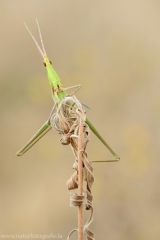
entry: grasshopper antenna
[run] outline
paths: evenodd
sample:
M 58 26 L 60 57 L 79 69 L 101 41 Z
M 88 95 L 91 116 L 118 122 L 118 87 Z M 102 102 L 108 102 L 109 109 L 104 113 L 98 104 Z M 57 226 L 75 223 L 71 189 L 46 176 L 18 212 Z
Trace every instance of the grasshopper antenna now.
M 44 54 L 47 55 L 46 52 L 44 44 L 42 37 L 41 31 L 40 28 L 38 21 L 38 19 L 36 19 L 37 27 L 38 25 L 38 30 L 39 34 L 42 47 L 43 51 Z
M 27 30 L 32 38 L 40 53 L 43 58 L 43 56 L 44 54 L 37 42 L 35 38 L 32 34 L 31 32 L 25 23 L 24 24 Z M 43 45 L 41 46 L 43 47 Z M 44 50 L 45 49 L 43 49 L 43 50 Z

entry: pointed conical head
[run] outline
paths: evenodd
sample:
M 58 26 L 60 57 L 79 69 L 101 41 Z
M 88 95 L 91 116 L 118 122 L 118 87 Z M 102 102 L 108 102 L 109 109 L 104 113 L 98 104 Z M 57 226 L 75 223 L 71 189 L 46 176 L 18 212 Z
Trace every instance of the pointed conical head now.
M 38 43 L 33 35 L 25 23 L 24 24 L 26 28 L 33 40 L 38 49 L 38 50 L 40 53 L 43 59 L 43 63 L 46 68 L 48 77 L 50 84 L 53 89 L 54 90 L 61 86 L 62 86 L 61 80 L 60 79 L 58 75 L 52 66 L 52 64 L 47 55 L 46 52 L 44 44 L 42 37 L 41 31 L 39 25 L 37 18 L 36 20 L 38 28 L 38 30 L 40 38 L 42 49 L 40 47 Z

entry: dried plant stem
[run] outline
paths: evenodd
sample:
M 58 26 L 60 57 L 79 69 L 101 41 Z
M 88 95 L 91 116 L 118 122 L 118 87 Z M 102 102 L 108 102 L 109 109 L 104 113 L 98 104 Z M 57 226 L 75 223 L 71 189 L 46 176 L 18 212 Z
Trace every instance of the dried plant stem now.
M 78 228 L 72 230 L 68 235 L 67 240 L 69 240 L 71 235 L 75 232 L 78 232 L 78 240 L 83 240 L 84 236 L 88 240 L 95 240 L 95 236 L 93 232 L 89 228 L 89 227 L 93 220 L 93 208 L 92 203 L 93 199 L 92 190 L 92 186 L 94 182 L 94 178 L 93 169 L 90 162 L 87 157 L 86 147 L 89 140 L 89 126 L 85 123 L 86 114 L 81 104 L 74 95 L 69 95 L 62 100 L 61 104 L 52 118 L 52 127 L 61 134 L 61 140 L 60 140 L 63 145 L 67 145 L 71 144 L 71 146 L 75 155 L 75 161 L 73 165 L 73 168 L 75 171 L 71 176 L 67 183 L 68 190 L 72 190 L 78 188 L 78 193 L 70 193 L 70 206 L 78 207 Z M 84 206 L 86 210 L 90 210 L 90 214 L 89 218 L 83 226 L 83 217 L 82 206 Z M 83 187 L 83 171 L 85 171 L 85 177 L 86 185 L 87 186 Z
M 83 123 L 81 118 L 80 120 L 79 130 L 78 147 L 78 195 L 82 195 L 83 193 L 83 167 L 82 163 L 83 165 L 82 158 L 82 150 L 83 148 L 82 143 L 83 127 Z M 83 240 L 83 212 L 83 208 L 82 204 L 78 206 L 78 240 Z

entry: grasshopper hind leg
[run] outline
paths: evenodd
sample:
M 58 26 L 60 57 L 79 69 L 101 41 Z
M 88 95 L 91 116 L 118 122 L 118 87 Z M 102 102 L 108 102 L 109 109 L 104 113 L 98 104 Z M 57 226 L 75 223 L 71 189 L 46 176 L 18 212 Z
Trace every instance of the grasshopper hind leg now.
M 20 149 L 16 154 L 17 156 L 21 156 L 27 151 L 40 139 L 52 128 L 51 123 L 51 118 L 54 112 L 56 104 L 55 104 L 52 109 L 52 110 L 48 119 L 43 125 L 37 132 L 28 142 L 25 146 Z

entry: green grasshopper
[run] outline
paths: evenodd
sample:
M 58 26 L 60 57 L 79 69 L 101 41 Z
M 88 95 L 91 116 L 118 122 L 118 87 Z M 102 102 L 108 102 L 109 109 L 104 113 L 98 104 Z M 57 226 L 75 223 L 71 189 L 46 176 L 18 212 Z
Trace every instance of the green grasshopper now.
M 22 155 L 27 151 L 41 138 L 52 128 L 51 123 L 51 119 L 54 112 L 55 108 L 57 108 L 62 100 L 68 95 L 66 91 L 66 90 L 74 88 L 77 88 L 75 92 L 76 92 L 80 89 L 81 85 L 71 86 L 73 87 L 64 88 L 58 75 L 52 66 L 52 64 L 47 55 L 46 52 L 42 37 L 41 31 L 37 20 L 36 20 L 41 43 L 42 49 L 40 47 L 32 34 L 26 24 L 25 25 L 26 28 L 31 36 L 39 51 L 43 59 L 43 63 L 46 68 L 49 81 L 51 86 L 52 92 L 52 96 L 54 101 L 54 105 L 52 110 L 48 119 L 32 138 L 29 141 L 24 147 L 17 152 L 17 156 L 21 156 Z M 99 139 L 112 154 L 112 155 L 116 158 L 112 160 L 96 161 L 92 161 L 95 162 L 105 162 L 118 161 L 121 159 L 120 158 L 111 148 L 101 136 L 89 120 L 86 117 L 86 123 L 94 134 L 99 138 Z M 86 107 L 87 107 L 84 103 L 80 103 Z

